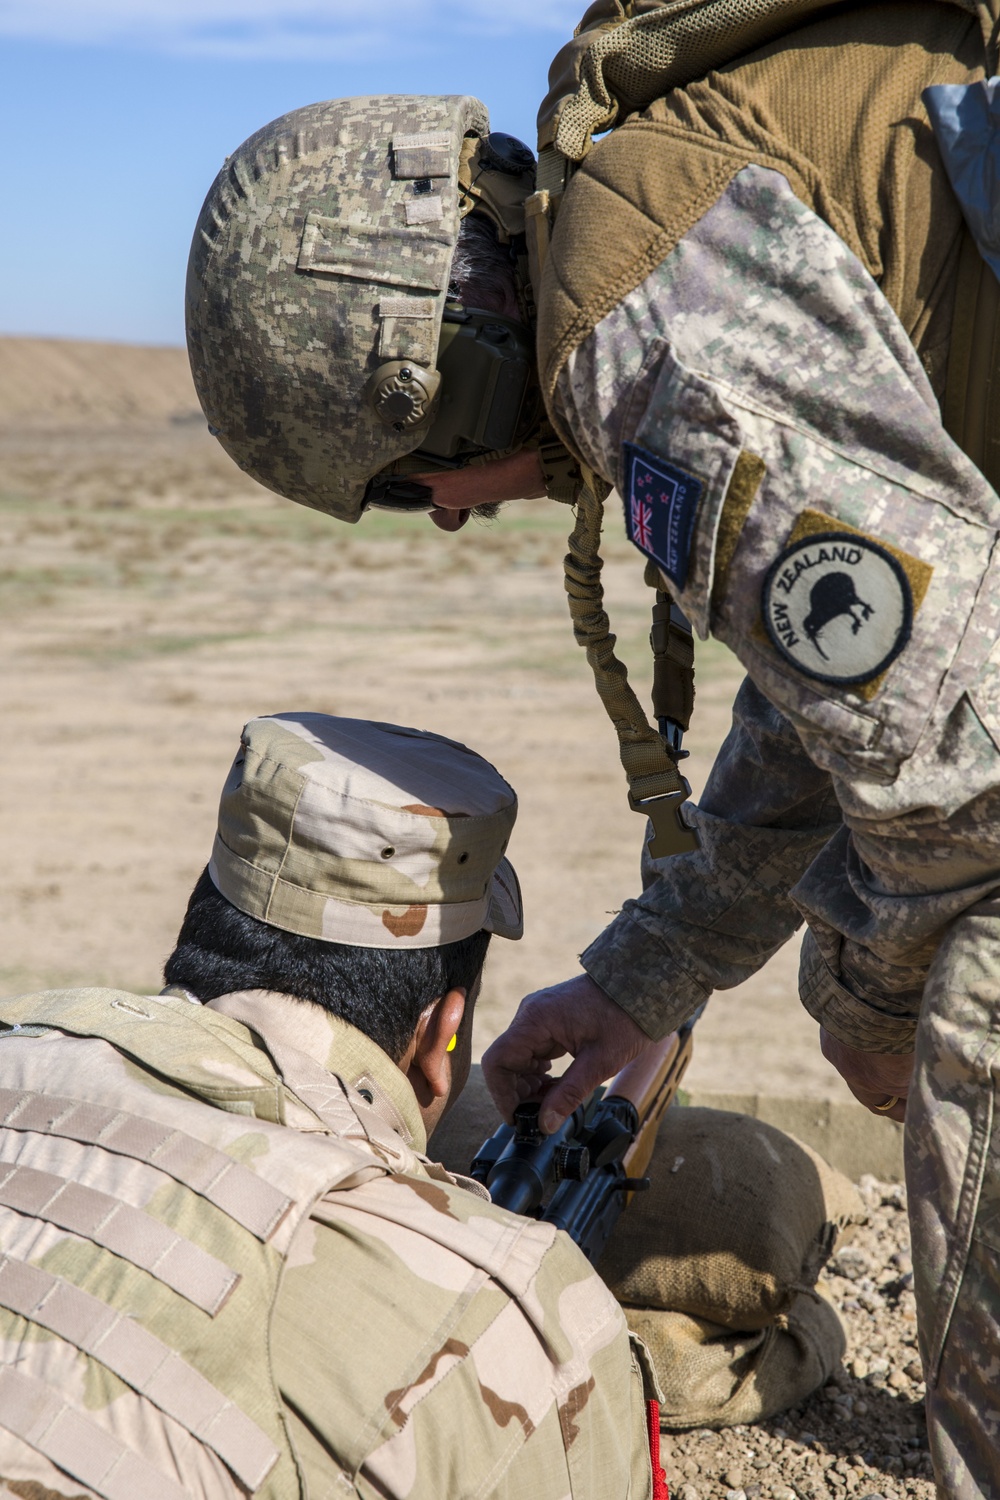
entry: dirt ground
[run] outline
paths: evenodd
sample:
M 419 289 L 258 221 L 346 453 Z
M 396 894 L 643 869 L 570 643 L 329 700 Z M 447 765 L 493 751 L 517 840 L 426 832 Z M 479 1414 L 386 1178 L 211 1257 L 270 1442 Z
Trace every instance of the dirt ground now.
M 522 944 L 495 943 L 479 1019 L 480 1049 L 496 1034 L 525 992 L 577 971 L 576 956 L 636 887 L 641 823 L 627 808 L 615 740 L 570 631 L 560 576 L 569 512 L 544 500 L 510 508 L 496 521 L 447 538 L 422 517 L 369 516 L 354 529 L 276 498 L 244 477 L 211 439 L 197 410 L 182 351 L 0 338 L 0 615 L 4 634 L 0 800 L 6 854 L 0 872 L 0 986 L 5 991 L 94 983 L 155 989 L 191 886 L 210 853 L 216 798 L 245 720 L 258 713 L 303 708 L 412 723 L 458 737 L 493 759 L 518 790 L 522 809 L 510 851 L 524 887 L 528 921 Z M 749 984 L 714 998 L 700 1026 L 690 1082 L 705 1088 L 848 1096 L 817 1051 L 815 1028 L 796 1001 L 794 943 Z M 623 653 L 646 683 L 649 594 L 612 506 L 607 537 L 607 582 Z M 697 793 L 725 731 L 740 669 L 723 647 L 698 648 L 698 713 L 689 741 L 691 779 Z
M 924 1404 L 926 1389 L 917 1347 L 915 1302 L 904 1187 L 866 1176 L 860 1184 L 867 1220 L 824 1270 L 819 1285 L 841 1314 L 847 1337 L 847 1351 L 841 1368 L 806 1402 L 767 1421 L 720 1431 L 700 1429 L 664 1435 L 664 1464 L 674 1500 L 829 1500 L 833 1497 L 853 1497 L 857 1500 L 933 1500 L 935 1490 L 930 1462 Z

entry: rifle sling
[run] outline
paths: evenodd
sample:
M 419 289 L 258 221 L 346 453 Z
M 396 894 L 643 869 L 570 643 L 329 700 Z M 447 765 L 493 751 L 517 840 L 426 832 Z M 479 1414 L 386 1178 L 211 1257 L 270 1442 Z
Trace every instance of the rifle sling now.
M 585 649 L 599 695 L 617 734 L 621 762 L 628 781 L 630 806 L 653 820 L 655 837 L 650 849 L 656 857 L 697 849 L 697 836 L 680 821 L 677 811 L 691 792 L 657 730 L 651 725 L 628 680 L 627 669 L 614 653 L 615 641 L 604 606 L 600 544 L 603 515 L 602 481 L 586 469 L 565 561 L 565 584 L 576 641 Z M 667 706 L 664 716 L 686 728 L 693 703 L 693 646 L 686 661 L 681 636 L 669 627 L 665 633 L 654 612 L 654 630 L 659 628 L 664 662 L 660 686 L 664 696 L 655 707 Z M 669 602 L 666 595 L 658 596 L 657 609 L 666 608 L 669 622 Z

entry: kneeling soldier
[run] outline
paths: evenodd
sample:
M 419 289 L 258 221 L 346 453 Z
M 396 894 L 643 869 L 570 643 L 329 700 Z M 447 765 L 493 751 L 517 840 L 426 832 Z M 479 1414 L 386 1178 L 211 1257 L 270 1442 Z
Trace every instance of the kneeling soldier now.
M 213 859 L 195 888 L 159 997 L 99 989 L 44 993 L 0 1002 L 0 1494 L 156 1500 L 339 1493 L 389 1497 L 651 1496 L 645 1384 L 620 1309 L 571 1241 L 545 1224 L 511 1216 L 425 1158 L 426 1137 L 466 1081 L 474 1005 L 490 935 L 521 936 L 520 893 L 504 854 L 516 813 L 516 796 L 490 764 L 456 742 L 411 729 L 304 713 L 255 719 L 247 727 L 223 794 Z

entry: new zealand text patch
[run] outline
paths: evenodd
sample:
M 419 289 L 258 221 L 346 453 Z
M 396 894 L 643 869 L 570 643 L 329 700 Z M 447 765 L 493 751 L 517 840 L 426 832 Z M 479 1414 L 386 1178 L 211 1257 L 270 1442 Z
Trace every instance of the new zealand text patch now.
M 910 582 L 900 562 L 888 550 L 862 534 L 832 531 L 806 535 L 788 545 L 769 569 L 762 591 L 762 614 L 767 633 L 780 654 L 808 676 L 824 682 L 847 685 L 866 682 L 882 673 L 905 647 L 912 630 L 913 600 Z
M 627 537 L 647 556 L 653 560 L 679 589 L 683 588 L 687 577 L 696 511 L 703 489 L 703 481 L 631 443 L 623 446 L 624 491 Z

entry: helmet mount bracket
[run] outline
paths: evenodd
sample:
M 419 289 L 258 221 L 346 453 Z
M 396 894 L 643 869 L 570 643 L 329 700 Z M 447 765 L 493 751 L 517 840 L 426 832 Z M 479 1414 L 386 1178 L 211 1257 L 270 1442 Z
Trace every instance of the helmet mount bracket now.
M 366 399 L 381 421 L 399 433 L 426 424 L 434 411 L 441 383 L 440 373 L 436 370 L 428 370 L 409 360 L 396 360 L 381 365 L 368 381 L 365 392 Z

